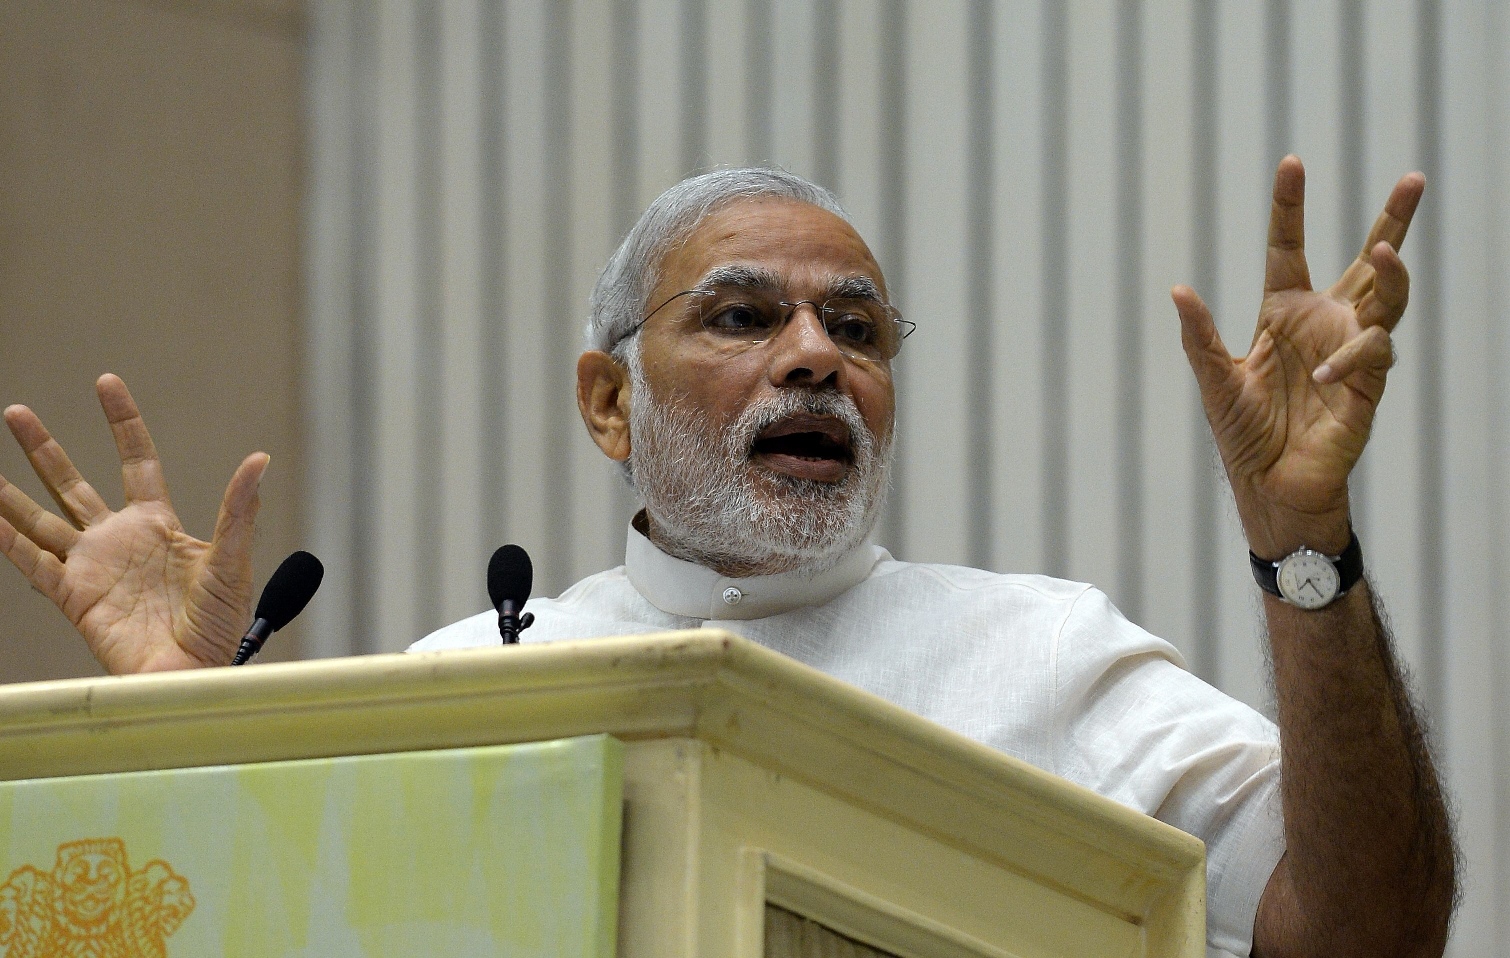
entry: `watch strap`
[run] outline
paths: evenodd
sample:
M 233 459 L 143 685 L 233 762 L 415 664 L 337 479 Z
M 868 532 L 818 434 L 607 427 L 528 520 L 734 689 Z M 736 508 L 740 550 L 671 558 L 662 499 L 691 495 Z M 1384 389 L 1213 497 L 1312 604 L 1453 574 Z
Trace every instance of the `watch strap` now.
M 1363 577 L 1363 562 L 1360 544 L 1355 532 L 1350 534 L 1348 546 L 1337 556 L 1327 556 L 1337 569 L 1339 580 L 1337 596 L 1343 595 Z M 1249 555 L 1251 569 L 1256 582 L 1265 591 L 1277 597 L 1283 598 L 1278 582 L 1278 570 L 1285 557 L 1273 561 L 1260 558 L 1250 550 Z

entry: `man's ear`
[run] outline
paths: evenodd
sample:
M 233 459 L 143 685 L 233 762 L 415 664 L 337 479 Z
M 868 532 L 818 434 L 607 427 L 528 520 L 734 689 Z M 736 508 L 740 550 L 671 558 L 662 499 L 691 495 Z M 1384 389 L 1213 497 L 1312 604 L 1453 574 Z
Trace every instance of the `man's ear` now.
M 593 440 L 608 457 L 618 462 L 627 461 L 631 450 L 629 415 L 631 386 L 628 370 L 606 352 L 593 350 L 582 353 L 577 364 L 577 399 L 580 412 Z

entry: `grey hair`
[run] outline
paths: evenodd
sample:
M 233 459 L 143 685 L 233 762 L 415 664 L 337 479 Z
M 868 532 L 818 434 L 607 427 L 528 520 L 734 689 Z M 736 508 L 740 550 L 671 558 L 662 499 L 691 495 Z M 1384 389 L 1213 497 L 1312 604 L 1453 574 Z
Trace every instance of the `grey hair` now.
M 832 192 L 785 170 L 765 168 L 719 169 L 687 178 L 661 194 L 632 227 L 599 276 L 591 296 L 585 333 L 587 349 L 610 351 L 644 319 L 648 298 L 658 281 L 661 259 L 675 246 L 685 241 L 705 217 L 734 200 L 767 197 L 790 199 L 818 207 L 852 222 Z

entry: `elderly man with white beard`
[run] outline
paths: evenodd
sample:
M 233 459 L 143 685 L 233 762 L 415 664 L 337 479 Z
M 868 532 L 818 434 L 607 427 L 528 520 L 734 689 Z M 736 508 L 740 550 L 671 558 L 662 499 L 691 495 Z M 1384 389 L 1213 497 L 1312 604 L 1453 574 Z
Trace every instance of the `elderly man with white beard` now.
M 884 493 L 893 436 L 892 364 L 911 325 L 890 306 L 881 270 L 831 194 L 790 174 L 767 170 L 721 170 L 681 182 L 653 203 L 606 266 L 592 297 L 587 350 L 578 361 L 578 405 L 593 440 L 624 472 L 644 503 L 627 534 L 626 563 L 531 604 L 537 621 L 524 640 L 547 641 L 713 625 L 729 629 L 1203 838 L 1208 848 L 1208 955 L 1441 955 L 1455 894 L 1455 852 L 1435 770 L 1367 581 L 1348 517 L 1347 478 L 1363 449 L 1392 359 L 1391 333 L 1404 311 L 1409 279 L 1397 252 L 1425 184 L 1419 173 L 1400 180 L 1356 261 L 1328 291 L 1312 290 L 1303 247 L 1303 169 L 1292 156 L 1277 171 L 1259 327 L 1247 357 L 1232 359 L 1194 290 L 1174 289 L 1185 345 L 1235 496 L 1264 597 L 1279 725 L 1186 673 L 1175 649 L 1121 617 L 1102 593 L 1078 582 L 897 561 L 869 539 Z M 227 664 L 250 617 L 250 535 L 266 456 L 254 453 L 234 474 L 211 542 L 188 538 L 172 511 L 152 441 L 122 381 L 106 375 L 98 388 L 121 453 L 128 507 L 111 512 L 28 408 L 10 407 L 5 418 L 67 520 L 0 480 L 0 549 L 67 614 L 112 673 Z M 490 611 L 430 634 L 413 651 L 497 644 L 495 616 Z

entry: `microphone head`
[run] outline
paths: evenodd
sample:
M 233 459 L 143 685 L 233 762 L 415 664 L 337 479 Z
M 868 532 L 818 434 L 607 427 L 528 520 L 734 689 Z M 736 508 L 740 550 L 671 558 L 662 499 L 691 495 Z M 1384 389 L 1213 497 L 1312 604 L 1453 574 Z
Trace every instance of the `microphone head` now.
M 306 551 L 296 551 L 285 559 L 270 578 L 261 595 L 255 613 L 256 618 L 267 620 L 274 632 L 284 627 L 303 610 L 319 587 L 323 578 L 323 565 L 316 557 Z
M 505 600 L 512 600 L 517 608 L 521 607 L 529 597 L 532 587 L 532 562 L 524 549 L 514 544 L 508 544 L 498 548 L 493 554 L 488 565 L 487 582 L 489 596 L 495 609 L 500 608 Z

